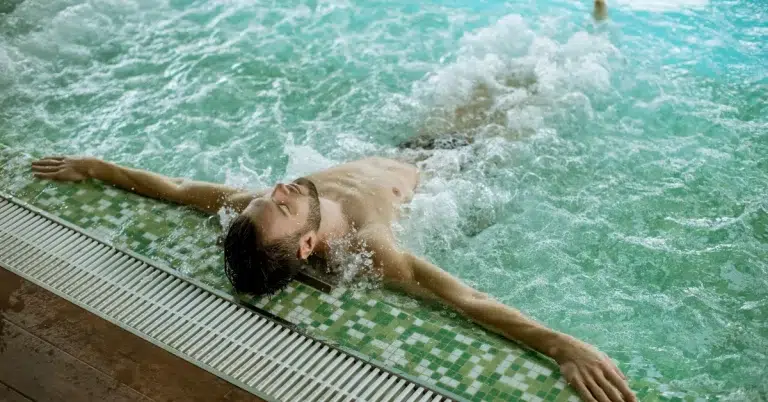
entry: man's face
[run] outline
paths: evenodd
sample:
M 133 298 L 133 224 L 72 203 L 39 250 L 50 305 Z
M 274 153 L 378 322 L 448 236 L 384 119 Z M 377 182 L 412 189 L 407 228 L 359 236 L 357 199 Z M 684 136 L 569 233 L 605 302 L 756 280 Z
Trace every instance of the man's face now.
M 256 224 L 268 243 L 290 236 L 318 230 L 320 223 L 320 203 L 316 187 L 311 181 L 305 178 L 300 178 L 289 184 L 278 183 L 270 194 L 254 199 L 241 214 L 247 216 Z

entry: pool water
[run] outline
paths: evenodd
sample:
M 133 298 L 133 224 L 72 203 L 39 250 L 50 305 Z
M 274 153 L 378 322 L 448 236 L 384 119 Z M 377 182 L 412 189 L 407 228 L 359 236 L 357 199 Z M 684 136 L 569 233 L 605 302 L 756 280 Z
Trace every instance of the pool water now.
M 0 144 L 27 159 L 48 154 L 86 154 L 171 175 L 257 187 L 367 155 L 402 155 L 396 144 L 417 135 L 453 132 L 472 134 L 472 146 L 418 156 L 425 180 L 396 229 L 405 245 L 473 285 L 550 326 L 588 341 L 618 360 L 628 376 L 657 384 L 661 390 L 735 400 L 757 400 L 768 396 L 765 380 L 768 344 L 768 3 L 756 1 L 659 0 L 617 1 L 609 4 L 610 21 L 595 25 L 588 1 L 455 1 L 412 3 L 330 1 L 284 2 L 204 1 L 25 1 L 0 20 Z M 24 163 L 4 167 L 0 187 L 10 193 L 29 180 Z M 181 267 L 195 276 L 195 265 Z M 213 236 L 208 228 L 197 235 Z

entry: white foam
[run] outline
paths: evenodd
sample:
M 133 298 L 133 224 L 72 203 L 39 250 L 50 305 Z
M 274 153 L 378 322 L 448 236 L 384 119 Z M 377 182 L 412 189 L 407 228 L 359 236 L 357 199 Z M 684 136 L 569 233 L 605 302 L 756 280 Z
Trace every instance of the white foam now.
M 288 157 L 288 164 L 285 171 L 284 180 L 292 180 L 298 177 L 305 176 L 314 172 L 332 167 L 339 163 L 324 156 L 314 149 L 308 146 L 304 145 L 299 146 L 295 145 L 286 145 L 285 152 Z
M 673 11 L 692 8 L 701 8 L 705 7 L 709 4 L 709 0 L 614 0 L 620 7 L 626 7 L 635 10 L 639 10 L 657 12 Z
M 271 185 L 269 182 L 269 178 L 271 175 L 271 167 L 263 170 L 255 170 L 248 167 L 256 165 L 251 161 L 241 159 L 238 160 L 239 167 L 235 169 L 226 168 L 224 172 L 225 176 L 224 180 L 225 184 L 240 188 L 249 189 L 256 189 L 265 188 Z
M 540 22 L 527 20 L 516 14 L 505 16 L 489 26 L 465 34 L 457 48 L 455 61 L 437 69 L 413 87 L 412 102 L 427 110 L 427 120 L 444 124 L 446 120 L 456 119 L 448 129 L 474 131 L 476 135 L 475 146 L 451 151 L 439 150 L 418 164 L 423 172 L 422 183 L 410 206 L 408 219 L 399 230 L 408 246 L 418 252 L 436 244 L 451 248 L 465 236 L 474 236 L 494 222 L 495 209 L 510 200 L 511 195 L 507 189 L 493 186 L 485 178 L 487 165 L 504 160 L 505 169 L 509 170 L 517 158 L 507 154 L 519 146 L 527 146 L 518 139 L 522 136 L 550 137 L 558 135 L 554 122 L 563 114 L 573 115 L 573 120 L 593 119 L 592 96 L 611 90 L 611 78 L 615 70 L 622 68 L 621 55 L 606 36 L 588 33 L 577 27 L 573 32 L 552 30 L 541 33 Z M 469 110 L 468 114 L 481 115 L 468 126 L 457 121 L 456 110 Z M 439 117 L 430 120 L 430 113 L 436 110 Z M 426 127 L 440 133 L 443 127 Z M 399 104 L 407 105 L 411 102 L 400 100 Z
M 414 97 L 430 107 L 451 111 L 461 108 L 487 115 L 486 121 L 479 124 L 504 124 L 514 133 L 527 132 L 531 134 L 547 128 L 547 117 L 561 109 L 561 100 L 578 99 L 579 115 L 592 117 L 590 94 L 610 91 L 612 71 L 621 67 L 621 54 L 606 36 L 580 31 L 573 32 L 564 41 L 538 32 L 519 15 L 508 15 L 490 26 L 467 34 L 461 39 L 456 61 L 428 75 L 426 79 L 415 85 Z M 499 113 L 506 116 L 506 122 L 498 120 Z M 491 101 L 483 101 L 484 96 Z M 477 130 L 483 127 L 470 127 Z
M 0 87 L 12 84 L 15 80 L 16 73 L 16 69 L 2 41 L 0 41 Z

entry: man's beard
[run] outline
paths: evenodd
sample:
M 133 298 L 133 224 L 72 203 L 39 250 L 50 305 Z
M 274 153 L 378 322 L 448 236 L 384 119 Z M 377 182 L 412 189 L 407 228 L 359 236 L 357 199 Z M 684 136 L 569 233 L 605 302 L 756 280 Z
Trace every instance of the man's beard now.
M 306 232 L 311 230 L 318 231 L 320 226 L 321 218 L 319 195 L 315 184 L 310 180 L 304 177 L 295 179 L 293 183 L 307 188 L 309 193 L 309 212 L 305 230 L 302 232 Z

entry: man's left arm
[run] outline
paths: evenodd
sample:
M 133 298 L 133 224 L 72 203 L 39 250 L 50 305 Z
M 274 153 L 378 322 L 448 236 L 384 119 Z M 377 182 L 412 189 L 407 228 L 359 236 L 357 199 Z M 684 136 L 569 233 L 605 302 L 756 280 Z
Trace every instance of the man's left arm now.
M 399 287 L 420 296 L 430 295 L 451 306 L 475 322 L 510 339 L 520 342 L 552 358 L 558 363 L 565 378 L 580 394 L 584 400 L 606 402 L 636 401 L 627 384 L 625 377 L 609 358 L 589 345 L 570 336 L 550 329 L 527 317 L 517 310 L 496 301 L 468 286 L 438 267 L 421 258 L 398 249 L 391 240 L 378 236 L 368 243 L 374 253 L 374 262 L 383 272 L 385 279 Z
M 238 212 L 245 208 L 252 199 L 259 196 L 266 191 L 252 192 L 220 184 L 168 177 L 154 172 L 122 166 L 95 158 L 87 157 L 75 157 L 51 156 L 32 162 L 32 170 L 37 178 L 71 182 L 76 182 L 92 178 L 113 186 L 145 196 L 166 201 L 193 207 L 208 213 L 215 214 L 221 207 L 228 206 L 233 208 Z

